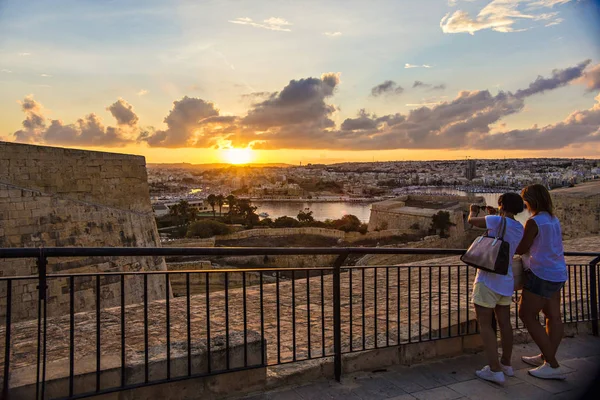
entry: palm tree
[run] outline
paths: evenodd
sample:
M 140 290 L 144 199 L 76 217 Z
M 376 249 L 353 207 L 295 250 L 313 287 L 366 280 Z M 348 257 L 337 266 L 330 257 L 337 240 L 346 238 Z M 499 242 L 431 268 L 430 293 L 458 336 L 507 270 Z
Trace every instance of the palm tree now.
M 212 207 L 213 217 L 216 217 L 215 212 L 215 207 L 217 200 L 216 202 L 216 197 L 214 194 L 210 194 L 207 198 L 207 200 L 211 207 Z
M 233 215 L 234 213 L 234 209 L 236 205 L 236 197 L 232 194 L 231 194 L 226 197 L 226 200 L 229 207 L 229 212 L 228 210 L 229 215 Z
M 217 203 L 219 207 L 219 211 L 221 217 L 222 215 L 222 207 L 224 203 L 225 199 L 225 197 L 221 194 L 220 194 L 216 196 L 216 203 Z

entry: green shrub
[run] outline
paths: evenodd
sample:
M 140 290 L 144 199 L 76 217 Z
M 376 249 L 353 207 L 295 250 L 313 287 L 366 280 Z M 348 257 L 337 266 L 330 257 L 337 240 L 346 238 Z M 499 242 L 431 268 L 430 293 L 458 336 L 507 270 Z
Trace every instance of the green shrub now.
M 283 216 L 278 218 L 273 222 L 273 226 L 276 228 L 280 228 L 297 227 L 301 226 L 301 223 L 297 220 L 291 217 L 285 216 Z
M 197 221 L 190 224 L 186 234 L 187 237 L 206 238 L 212 237 L 212 236 L 229 234 L 232 231 L 228 225 L 212 220 L 200 220 L 202 221 Z

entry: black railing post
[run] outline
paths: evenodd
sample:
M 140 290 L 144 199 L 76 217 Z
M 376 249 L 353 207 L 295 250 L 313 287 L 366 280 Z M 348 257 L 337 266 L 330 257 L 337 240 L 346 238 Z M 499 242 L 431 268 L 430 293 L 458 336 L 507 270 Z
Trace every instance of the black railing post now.
M 7 303 L 6 317 L 5 330 L 5 338 L 4 371 L 4 375 L 2 393 L 1 400 L 7 400 L 9 395 L 10 367 L 11 334 L 12 293 L 12 280 L 7 280 L 7 297 L 6 295 Z
M 600 257 L 596 257 L 595 259 L 590 262 L 589 274 L 590 288 L 591 312 L 592 328 L 592 333 L 595 337 L 599 335 L 598 328 L 598 297 L 597 278 L 596 269 L 597 265 L 600 261 Z
M 36 382 L 36 399 L 40 399 L 40 381 L 41 383 L 41 399 L 43 399 L 45 395 L 46 354 L 46 324 L 47 320 L 46 309 L 47 273 L 47 259 L 44 248 L 40 248 L 37 260 L 38 274 L 38 311 L 37 342 L 37 359 Z M 42 324 L 43 326 L 43 336 L 42 333 Z
M 341 332 L 341 294 L 340 279 L 341 267 L 348 255 L 348 253 L 343 253 L 338 256 L 333 265 L 333 306 L 334 328 L 334 368 L 335 380 L 339 382 L 341 381 L 342 366 Z

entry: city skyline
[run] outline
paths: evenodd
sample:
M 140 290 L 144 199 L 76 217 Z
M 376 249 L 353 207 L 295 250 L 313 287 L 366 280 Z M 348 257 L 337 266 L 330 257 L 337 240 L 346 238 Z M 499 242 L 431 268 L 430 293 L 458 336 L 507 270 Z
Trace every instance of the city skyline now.
M 146 155 L 148 163 L 333 163 L 337 162 L 482 158 L 565 157 L 592 157 L 600 153 L 600 54 L 594 24 L 594 2 L 562 0 L 429 0 L 416 3 L 381 1 L 369 5 L 359 2 L 303 3 L 303 7 L 272 2 L 223 1 L 204 4 L 182 1 L 169 4 L 159 1 L 111 3 L 60 1 L 57 6 L 34 1 L 34 7 L 11 1 L 0 4 L 0 81 L 5 89 L 0 94 L 0 140 Z

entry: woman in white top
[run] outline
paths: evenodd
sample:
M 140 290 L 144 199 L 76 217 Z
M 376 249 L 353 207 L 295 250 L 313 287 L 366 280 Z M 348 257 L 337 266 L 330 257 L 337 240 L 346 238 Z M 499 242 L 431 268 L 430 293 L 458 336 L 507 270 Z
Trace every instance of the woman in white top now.
M 478 269 L 473 288 L 472 300 L 474 304 L 486 355 L 489 363 L 480 370 L 476 371 L 476 375 L 483 379 L 501 384 L 505 382 L 505 375 L 514 376 L 511 360 L 513 341 L 513 332 L 510 319 L 510 306 L 514 289 L 514 280 L 512 272 L 512 265 L 509 266 L 507 275 L 496 274 Z M 488 236 L 500 237 L 504 219 L 506 225 L 503 240 L 509 243 L 509 258 L 511 262 L 524 231 L 522 224 L 515 220 L 514 216 L 524 209 L 522 197 L 515 193 L 505 193 L 499 197 L 498 202 L 499 208 L 497 212 L 499 215 L 488 215 L 484 217 L 477 217 L 478 206 L 472 204 L 468 221 L 474 226 L 488 229 Z M 492 323 L 494 312 L 501 332 L 502 355 L 499 361 L 498 357 L 497 339 Z M 496 214 L 496 210 L 492 207 L 488 207 L 488 213 Z
M 553 206 L 550 194 L 543 185 L 536 184 L 525 187 L 521 194 L 528 209 L 532 216 L 526 223 L 524 236 L 517 249 L 517 254 L 525 255 L 529 260 L 530 268 L 526 275 L 519 310 L 519 316 L 525 325 L 533 339 L 540 349 L 542 354 L 530 357 L 521 357 L 524 362 L 537 367 L 529 371 L 531 375 L 544 379 L 565 379 L 565 372 L 560 366 L 556 358 L 556 353 L 563 336 L 563 325 L 560 310 L 560 292 L 568 277 L 563 247 L 561 229 L 559 220 L 553 215 Z M 540 311 L 544 311 L 546 326 L 546 332 L 537 319 Z

